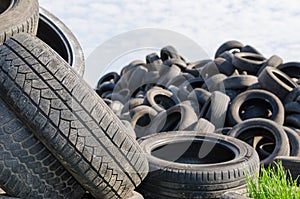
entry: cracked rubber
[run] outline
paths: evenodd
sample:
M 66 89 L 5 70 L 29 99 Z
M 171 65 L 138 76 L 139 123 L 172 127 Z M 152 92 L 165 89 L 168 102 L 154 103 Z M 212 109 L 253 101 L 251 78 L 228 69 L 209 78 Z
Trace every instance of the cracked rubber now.
M 0 14 L 0 44 L 1 44 L 14 35 L 18 33 L 24 32 L 29 33 L 36 35 L 38 26 L 39 13 L 39 9 L 38 0 L 11 0 L 11 7 L 7 5 L 7 9 L 1 13 Z M 4 3 L 10 4 L 8 1 L 1 1 L 1 4 L 0 9 L 2 7 Z
M 23 198 L 38 199 L 51 198 L 64 199 L 81 198 L 85 192 L 79 184 L 73 177 L 51 153 L 15 115 L 10 110 L 0 98 L 0 180 L 0 186 L 5 192 L 11 196 Z
M 16 114 L 33 132 L 84 188 L 96 198 L 117 198 L 126 197 L 144 178 L 148 171 L 148 163 L 137 142 L 125 132 L 126 128 L 113 112 L 85 81 L 74 72 L 70 66 L 50 48 L 40 40 L 28 34 L 20 34 L 5 42 L 0 48 L 0 88 L 1 96 Z

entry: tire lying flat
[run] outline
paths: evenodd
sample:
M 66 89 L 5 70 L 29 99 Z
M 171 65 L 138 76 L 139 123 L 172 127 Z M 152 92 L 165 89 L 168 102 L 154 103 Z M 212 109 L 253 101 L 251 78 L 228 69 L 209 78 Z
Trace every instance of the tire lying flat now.
M 11 37 L 17 33 L 24 32 L 36 35 L 37 31 L 39 14 L 39 9 L 38 0 L 2 0 L 0 7 L 0 44 L 1 44 Z
M 253 176 L 259 169 L 259 159 L 257 154 L 253 148 L 239 140 L 226 136 L 209 133 L 203 133 L 188 131 L 174 131 L 148 136 L 140 139 L 139 141 L 149 161 L 150 171 L 147 177 L 138 188 L 138 191 L 143 194 L 145 198 L 219 198 L 225 192 L 236 189 L 245 188 L 246 180 L 246 175 Z
M 96 198 L 117 198 L 126 197 L 144 178 L 148 171 L 148 163 L 138 143 L 130 136 L 126 134 L 126 128 L 105 103 L 88 84 L 73 71 L 70 66 L 47 45 L 37 38 L 27 34 L 19 34 L 6 42 L 0 48 L 0 88 L 1 96 L 18 116 L 34 133 L 76 179 L 88 191 Z
M 0 98 L 0 180 L 0 187 L 8 194 L 15 197 L 35 199 L 51 198 L 64 199 L 81 198 L 85 192 L 74 178 L 52 154 L 14 114 L 9 109 Z

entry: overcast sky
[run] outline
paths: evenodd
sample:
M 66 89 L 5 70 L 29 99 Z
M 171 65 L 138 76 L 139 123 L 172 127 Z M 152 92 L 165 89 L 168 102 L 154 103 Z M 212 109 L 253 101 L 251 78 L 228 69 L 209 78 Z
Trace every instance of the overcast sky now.
M 207 52 L 208 56 L 212 58 L 217 48 L 225 41 L 233 39 L 238 40 L 245 44 L 249 44 L 255 47 L 267 57 L 276 54 L 282 57 L 284 61 L 300 61 L 300 1 L 255 0 L 251 1 L 247 0 L 234 1 L 222 0 L 189 0 L 185 1 L 181 0 L 163 0 L 157 1 L 143 0 L 137 1 L 103 0 L 40 0 L 40 5 L 55 15 L 69 27 L 74 33 L 82 46 L 87 59 L 95 48 L 113 37 L 122 33 L 140 28 L 158 28 L 170 30 L 177 32 L 186 36 L 193 40 L 198 44 Z

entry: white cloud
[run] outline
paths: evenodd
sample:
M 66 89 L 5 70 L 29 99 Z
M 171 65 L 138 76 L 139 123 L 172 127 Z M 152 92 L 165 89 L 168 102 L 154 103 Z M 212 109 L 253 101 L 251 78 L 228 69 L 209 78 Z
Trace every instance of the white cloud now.
M 257 48 L 268 57 L 275 53 L 280 56 L 285 60 L 300 60 L 300 27 L 299 23 L 300 19 L 300 1 L 293 1 L 273 0 L 275 1 L 261 0 L 247 1 L 207 0 L 195 1 L 191 0 L 185 1 L 179 0 L 145 1 L 124 1 L 114 0 L 108 1 L 88 0 L 40 0 L 40 5 L 53 13 L 58 17 L 74 32 L 82 46 L 87 57 L 96 47 L 105 41 L 118 34 L 138 28 L 149 27 L 163 28 L 179 32 L 189 37 L 203 47 L 212 58 L 215 51 L 224 41 L 231 39 L 239 40 L 245 44 L 249 44 Z

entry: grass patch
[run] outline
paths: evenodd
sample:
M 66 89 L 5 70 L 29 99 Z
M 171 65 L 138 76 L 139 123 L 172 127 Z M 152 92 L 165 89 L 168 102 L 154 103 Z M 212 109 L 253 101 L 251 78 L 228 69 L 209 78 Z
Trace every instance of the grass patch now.
M 251 198 L 258 199 L 300 199 L 300 192 L 297 185 L 297 180 L 293 181 L 291 177 L 290 172 L 285 170 L 281 162 L 277 162 L 274 167 L 269 166 L 268 168 L 261 167 L 260 176 L 257 176 L 257 180 L 249 177 L 247 179 L 247 196 Z

